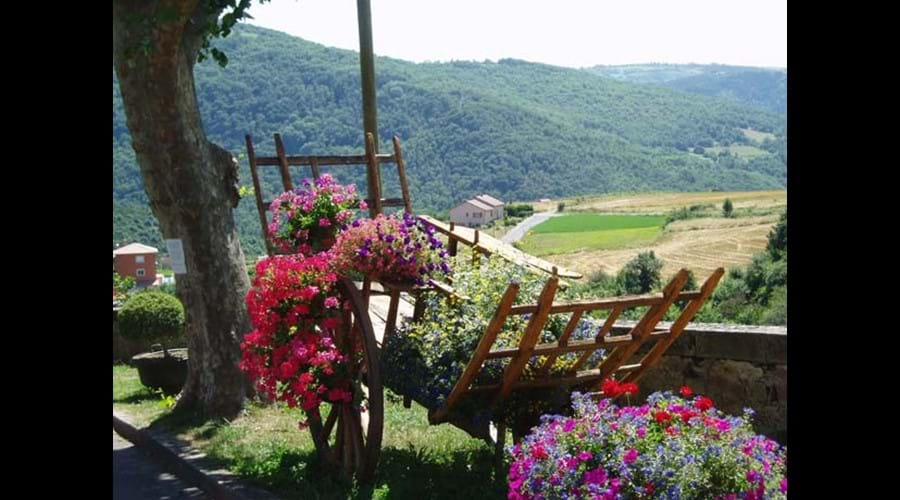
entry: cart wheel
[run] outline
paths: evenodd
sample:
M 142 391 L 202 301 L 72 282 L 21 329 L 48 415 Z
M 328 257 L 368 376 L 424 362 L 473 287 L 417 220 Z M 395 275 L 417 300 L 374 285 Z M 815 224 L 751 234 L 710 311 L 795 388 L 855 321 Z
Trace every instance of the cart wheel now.
M 340 468 L 349 477 L 355 475 L 360 482 L 368 482 L 373 479 L 380 455 L 383 430 L 383 389 L 380 378 L 379 355 L 374 332 L 364 301 L 360 293 L 350 279 L 343 279 L 337 284 L 344 298 L 350 301 L 352 321 L 346 321 L 354 333 L 361 336 L 363 352 L 362 363 L 353 370 L 364 383 L 363 389 L 367 394 L 367 412 L 361 412 L 360 408 L 351 404 L 330 404 L 330 411 L 324 423 L 318 410 L 309 413 L 309 428 L 319 457 L 327 463 Z

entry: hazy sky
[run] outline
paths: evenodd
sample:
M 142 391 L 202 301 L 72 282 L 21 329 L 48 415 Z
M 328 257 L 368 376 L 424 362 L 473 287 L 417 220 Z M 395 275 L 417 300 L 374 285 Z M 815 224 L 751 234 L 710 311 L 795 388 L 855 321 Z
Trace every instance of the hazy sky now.
M 450 1 L 418 0 L 371 0 L 374 49 L 376 54 L 412 61 L 491 60 L 508 57 L 563 66 L 580 67 L 596 65 L 657 62 L 680 63 L 714 63 L 753 66 L 787 67 L 787 0 L 456 0 Z M 287 33 L 329 46 L 358 50 L 356 0 L 273 0 L 263 5 L 254 3 L 248 12 L 256 19 L 247 22 Z

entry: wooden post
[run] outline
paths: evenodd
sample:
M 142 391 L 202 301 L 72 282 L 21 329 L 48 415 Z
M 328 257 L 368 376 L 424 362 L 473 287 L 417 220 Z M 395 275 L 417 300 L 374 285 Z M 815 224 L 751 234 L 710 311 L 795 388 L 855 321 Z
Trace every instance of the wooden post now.
M 279 161 L 280 172 L 284 189 L 285 191 L 289 191 L 293 189 L 292 182 L 290 175 L 284 146 L 280 134 L 276 133 L 274 136 L 276 151 Z
M 406 213 L 412 215 L 413 211 L 412 210 L 411 199 L 406 177 L 406 166 L 403 158 L 399 140 L 396 134 L 393 138 L 393 142 L 395 153 L 395 157 L 400 185 L 401 189 Z
M 261 192 L 261 187 L 258 174 L 255 153 L 251 137 L 248 133 L 245 138 L 248 153 L 248 157 L 254 189 L 255 198 L 258 210 L 263 233 L 264 240 L 268 256 L 274 256 L 274 249 L 268 234 L 267 226 L 267 220 L 265 214 L 265 209 Z
M 363 110 L 364 133 L 371 133 L 374 137 L 376 153 L 378 146 L 376 88 L 374 59 L 370 0 L 357 0 L 358 22 L 360 49 L 360 62 Z
M 383 213 L 382 204 L 382 195 L 380 179 L 380 169 L 378 165 L 376 154 L 376 148 L 373 135 L 370 133 L 366 133 L 367 178 L 368 192 L 371 203 L 369 207 L 370 217 L 374 218 L 379 214 Z
M 310 165 L 312 173 L 314 179 L 319 179 L 320 175 L 320 171 L 318 166 L 318 162 L 316 158 L 312 157 L 311 159 L 310 157 Z

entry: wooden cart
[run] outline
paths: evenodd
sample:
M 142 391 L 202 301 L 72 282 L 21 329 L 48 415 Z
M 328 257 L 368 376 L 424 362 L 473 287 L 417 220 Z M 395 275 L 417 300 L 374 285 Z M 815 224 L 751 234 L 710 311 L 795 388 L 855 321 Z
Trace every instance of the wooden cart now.
M 636 381 L 655 364 L 681 333 L 713 291 L 724 273 L 724 269 L 718 268 L 697 291 L 683 291 L 689 272 L 681 269 L 660 293 L 580 301 L 555 301 L 554 296 L 566 278 L 577 279 L 582 275 L 558 267 L 473 230 L 446 224 L 424 215 L 418 218 L 446 236 L 450 254 L 455 256 L 461 244 L 470 248 L 473 256 L 494 254 L 522 266 L 549 274 L 536 304 L 514 305 L 519 289 L 518 283 L 509 283 L 467 366 L 440 407 L 430 409 L 428 417 L 431 424 L 450 423 L 477 438 L 484 439 L 502 448 L 506 428 L 477 420 L 459 409 L 466 398 L 479 398 L 489 409 L 500 405 L 516 392 L 552 387 L 599 393 L 600 383 L 611 376 L 627 382 Z M 316 411 L 309 415 L 310 429 L 319 456 L 364 481 L 372 478 L 379 458 L 383 426 L 383 388 L 378 351 L 396 327 L 403 293 L 407 294 L 415 305 L 411 321 L 421 318 L 422 305 L 414 298 L 424 291 L 436 291 L 456 300 L 462 299 L 448 283 L 431 281 L 426 287 L 400 287 L 385 283 L 354 283 L 346 279 L 340 282 L 341 293 L 353 304 L 344 325 L 362 338 L 364 355 L 359 366 L 353 367 L 367 392 L 367 412 L 348 404 L 333 405 L 325 419 Z M 401 207 L 412 215 L 412 207 L 399 138 L 393 137 L 393 154 L 376 154 L 372 136 L 368 133 L 365 154 L 345 156 L 286 156 L 280 136 L 275 134 L 276 157 L 256 157 L 250 135 L 246 140 L 261 225 L 269 254 L 275 254 L 266 232 L 268 203 L 263 200 L 258 169 L 263 166 L 278 166 L 285 191 L 293 188 L 289 166 L 307 166 L 316 179 L 320 174 L 319 167 L 330 165 L 366 165 L 370 216 L 380 214 L 385 207 Z M 510 348 L 495 348 L 496 339 L 508 317 L 528 315 L 527 325 L 517 346 Z M 580 320 L 592 312 L 602 310 L 610 312 L 593 340 L 568 341 Z M 382 198 L 380 166 L 387 163 L 396 164 L 402 198 Z M 614 323 L 624 311 L 639 307 L 648 308 L 638 322 L 626 335 L 610 336 Z M 501 379 L 494 383 L 477 385 L 473 383 L 486 362 L 493 359 L 507 360 Z M 567 315 L 566 326 L 558 342 L 538 343 L 540 334 L 552 315 Z M 382 332 L 373 325 L 369 298 L 384 293 L 389 299 Z M 550 369 L 558 357 L 568 353 L 580 353 L 574 368 L 565 376 L 551 375 Z M 657 325 L 672 306 L 680 308 L 680 313 L 669 329 L 658 329 Z M 540 368 L 526 380 L 522 377 L 529 360 L 537 356 L 545 357 Z M 534 421 L 516 422 L 511 430 L 515 439 L 521 437 Z M 599 348 L 609 352 L 596 366 L 590 366 L 589 360 Z

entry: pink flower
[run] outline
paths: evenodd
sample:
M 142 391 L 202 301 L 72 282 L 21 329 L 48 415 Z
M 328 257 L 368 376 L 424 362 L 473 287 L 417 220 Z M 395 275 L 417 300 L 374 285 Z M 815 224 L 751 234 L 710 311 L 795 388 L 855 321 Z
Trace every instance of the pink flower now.
M 584 461 L 590 460 L 592 458 L 592 454 L 589 452 L 585 451 L 578 454 L 577 457 L 579 460 Z
M 625 464 L 630 464 L 637 460 L 638 455 L 638 451 L 635 449 L 630 449 L 630 450 L 626 452 L 623 459 Z
M 329 297 L 327 298 L 326 298 L 324 303 L 326 307 L 331 308 L 337 308 L 339 304 L 339 300 L 335 297 Z
M 364 210 L 368 209 L 368 204 L 365 202 L 367 201 L 362 200 L 359 204 L 359 208 L 362 210 Z
M 330 219 L 326 218 L 322 218 L 318 221 L 318 225 L 321 227 L 327 227 L 331 226 L 331 222 Z

